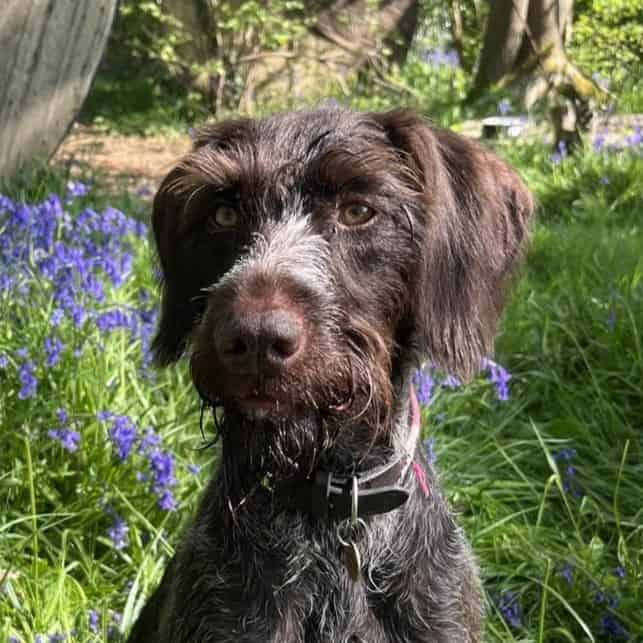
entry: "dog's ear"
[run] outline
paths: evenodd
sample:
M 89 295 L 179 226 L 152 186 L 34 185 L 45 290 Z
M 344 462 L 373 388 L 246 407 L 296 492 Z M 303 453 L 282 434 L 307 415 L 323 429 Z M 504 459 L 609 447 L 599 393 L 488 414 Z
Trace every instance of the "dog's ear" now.
M 179 359 L 186 347 L 187 340 L 197 315 L 193 301 L 193 297 L 198 294 L 189 291 L 194 280 L 187 276 L 185 263 L 182 259 L 181 238 L 181 221 L 186 201 L 184 191 L 180 185 L 185 175 L 180 165 L 169 173 L 162 182 L 154 198 L 153 205 L 152 225 L 160 267 L 162 285 L 161 312 L 158 330 L 152 344 L 152 351 L 156 365 L 165 366 Z
M 238 166 L 226 151 L 230 149 L 238 150 L 247 137 L 251 126 L 250 119 L 236 119 L 207 125 L 195 132 L 192 149 L 163 180 L 155 196 L 153 204 L 152 226 L 161 270 L 162 288 L 161 316 L 157 333 L 152 345 L 155 362 L 162 367 L 179 359 L 186 349 L 190 334 L 203 310 L 205 302 L 203 289 L 211 284 L 213 257 L 206 257 L 207 265 L 200 265 L 200 254 L 195 251 L 196 235 L 190 231 L 190 219 L 199 219 L 199 211 L 208 208 L 214 192 L 230 184 Z
M 421 267 L 417 285 L 418 291 L 411 315 L 422 354 L 448 372 L 467 378 L 479 370 L 482 358 L 491 354 L 498 320 L 512 269 L 521 255 L 528 235 L 529 221 L 534 211 L 534 201 L 518 175 L 496 156 L 478 144 L 452 132 L 434 127 L 411 112 L 404 110 L 375 115 L 410 170 L 422 200 L 421 225 L 423 234 Z

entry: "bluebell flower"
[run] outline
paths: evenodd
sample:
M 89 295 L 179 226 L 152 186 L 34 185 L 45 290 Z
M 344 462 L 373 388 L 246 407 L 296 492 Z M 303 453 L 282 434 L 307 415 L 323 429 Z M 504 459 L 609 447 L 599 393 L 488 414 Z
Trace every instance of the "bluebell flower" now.
M 149 198 L 153 196 L 154 192 L 153 188 L 148 184 L 144 183 L 139 186 L 136 190 L 136 195 L 142 198 Z
M 76 451 L 78 449 L 80 438 L 80 434 L 76 431 L 66 428 L 62 428 L 60 429 L 53 429 L 48 431 L 47 434 L 50 438 L 55 439 L 59 442 L 63 449 L 71 453 Z
M 142 454 L 156 447 L 160 444 L 160 436 L 156 433 L 152 427 L 147 427 L 143 432 L 143 436 L 140 441 L 138 449 L 138 452 Z
M 559 571 L 560 576 L 564 579 L 566 583 L 570 586 L 573 584 L 573 580 L 574 566 L 568 562 L 564 562 L 561 567 Z
M 199 465 L 192 463 L 187 463 L 186 467 L 189 473 L 196 476 L 199 475 L 201 468 Z
M 565 141 L 560 140 L 557 145 L 556 151 L 550 155 L 550 161 L 554 164 L 559 164 L 568 155 L 567 146 Z
M 8 357 L 4 354 L 0 353 L 0 369 L 4 369 L 8 366 L 9 362 Z
M 174 471 L 174 459 L 171 453 L 158 450 L 153 450 L 148 456 L 150 467 L 153 477 L 153 488 L 156 493 L 160 493 L 167 487 L 175 484 Z
M 455 389 L 461 386 L 461 381 L 456 377 L 452 375 L 447 375 L 442 382 L 443 387 L 451 389 Z
M 85 196 L 89 192 L 89 187 L 85 184 L 79 181 L 74 181 L 70 180 L 67 184 L 67 197 L 72 198 Z
M 59 362 L 61 354 L 64 348 L 64 344 L 56 337 L 45 337 L 43 343 L 43 347 L 46 354 L 46 361 L 45 363 L 47 367 L 52 367 Z
M 505 115 L 510 112 L 511 106 L 510 101 L 507 99 L 502 99 L 498 104 L 498 111 L 501 115 Z
M 500 594 L 496 597 L 495 602 L 498 610 L 506 622 L 512 627 L 516 629 L 522 627 L 522 610 L 516 594 L 511 591 L 507 591 Z
M 98 633 L 99 617 L 97 610 L 90 609 L 88 612 L 88 626 L 90 631 L 94 633 Z
M 412 377 L 412 382 L 415 388 L 418 401 L 421 406 L 429 406 L 431 402 L 431 397 L 435 382 L 431 374 L 425 369 L 415 371 Z
M 420 54 L 420 58 L 426 63 L 435 67 L 440 67 L 457 68 L 460 64 L 459 56 L 456 50 L 443 51 L 432 49 L 427 49 Z
M 512 376 L 504 367 L 493 361 L 485 357 L 482 361 L 482 366 L 483 370 L 488 370 L 490 374 L 490 381 L 494 384 L 497 398 L 501 401 L 507 401 L 509 398 L 509 389 L 508 384 Z
M 643 136 L 641 127 L 637 126 L 633 131 L 632 135 L 628 136 L 625 141 L 625 145 L 629 147 L 637 147 L 641 144 L 643 140 Z
M 50 324 L 53 328 L 59 326 L 64 316 L 64 310 L 59 308 L 55 308 L 52 312 L 50 316 Z
M 117 515 L 114 515 L 112 525 L 108 528 L 107 533 L 108 536 L 112 542 L 115 549 L 121 550 L 127 546 L 128 542 L 128 527 L 125 521 Z
M 625 577 L 626 573 L 624 567 L 623 567 L 619 565 L 612 570 L 613 575 L 620 579 L 626 578 Z
M 35 397 L 37 392 L 37 380 L 34 374 L 35 366 L 32 361 L 27 361 L 20 365 L 18 371 L 18 378 L 22 387 L 18 393 L 18 398 L 22 400 Z
M 164 489 L 159 496 L 158 503 L 159 508 L 165 511 L 170 511 L 174 510 L 176 506 L 176 502 L 173 495 L 171 491 L 167 489 Z
M 601 633 L 610 636 L 619 640 L 629 640 L 630 636 L 627 630 L 613 614 L 606 614 L 600 618 L 599 625 Z
M 130 418 L 126 416 L 115 415 L 111 417 L 112 425 L 108 430 L 108 434 L 113 446 L 114 451 L 118 459 L 122 461 L 127 459 L 134 443 L 137 437 L 137 430 Z

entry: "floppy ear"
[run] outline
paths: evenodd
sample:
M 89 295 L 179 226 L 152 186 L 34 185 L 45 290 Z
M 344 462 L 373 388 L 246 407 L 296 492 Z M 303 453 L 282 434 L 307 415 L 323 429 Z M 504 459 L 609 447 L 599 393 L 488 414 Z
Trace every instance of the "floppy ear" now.
M 529 221 L 534 211 L 534 201 L 518 175 L 496 156 L 478 144 L 452 132 L 434 127 L 409 111 L 396 111 L 379 115 L 378 119 L 391 141 L 400 151 L 416 182 L 416 189 L 421 193 L 422 211 L 419 215 L 423 235 L 421 268 L 417 285 L 419 292 L 411 312 L 420 351 L 442 369 L 465 378 L 475 374 L 480 368 L 481 359 L 491 354 L 498 320 L 512 270 L 522 253 L 528 233 Z
M 152 224 L 160 266 L 162 283 L 161 313 L 158 331 L 152 343 L 152 351 L 157 365 L 165 366 L 179 359 L 185 349 L 190 332 L 199 313 L 194 298 L 199 295 L 199 290 L 190 285 L 195 283 L 194 276 L 186 273 L 191 262 L 182 256 L 185 252 L 181 246 L 181 221 L 186 200 L 184 192 L 180 186 L 184 174 L 179 166 L 173 170 L 165 177 L 154 198 Z
M 206 125 L 195 133 L 192 149 L 163 180 L 154 198 L 152 224 L 161 269 L 162 287 L 161 316 L 157 333 L 152 345 L 155 362 L 162 367 L 179 359 L 186 349 L 190 335 L 205 307 L 204 289 L 212 283 L 215 258 L 208 252 L 199 252 L 200 235 L 190 232 L 190 218 L 209 207 L 214 192 L 221 186 L 230 185 L 230 177 L 238 174 L 236 163 L 225 154 L 227 148 L 237 150 L 248 135 L 251 121 L 247 119 L 237 119 Z

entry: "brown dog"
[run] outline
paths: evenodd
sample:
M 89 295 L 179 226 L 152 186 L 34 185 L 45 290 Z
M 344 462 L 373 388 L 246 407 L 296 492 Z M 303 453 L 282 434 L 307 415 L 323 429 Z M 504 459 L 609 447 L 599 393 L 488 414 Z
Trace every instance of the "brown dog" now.
M 158 362 L 165 366 L 187 352 L 196 389 L 209 406 L 223 409 L 221 459 L 194 520 L 158 588 L 142 612 L 130 636 L 130 643 L 239 642 L 310 643 L 475 642 L 481 637 L 479 584 L 474 560 L 441 495 L 437 476 L 418 447 L 419 415 L 410 380 L 414 368 L 425 358 L 462 377 L 474 373 L 491 349 L 506 284 L 525 240 L 534 203 L 518 176 L 490 152 L 467 139 L 431 126 L 407 110 L 365 115 L 331 105 L 261 120 L 235 120 L 206 127 L 195 140 L 194 148 L 165 179 L 154 201 L 154 229 L 164 280 L 162 316 L 154 346 Z

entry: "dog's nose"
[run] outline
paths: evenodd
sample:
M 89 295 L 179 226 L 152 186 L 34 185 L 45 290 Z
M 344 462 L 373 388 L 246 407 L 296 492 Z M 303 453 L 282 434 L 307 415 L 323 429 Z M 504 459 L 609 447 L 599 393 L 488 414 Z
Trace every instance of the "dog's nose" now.
M 258 312 L 247 312 L 240 316 L 228 320 L 220 330 L 215 341 L 219 357 L 225 367 L 235 374 L 254 374 L 260 371 L 275 372 L 287 367 L 301 350 L 304 339 L 304 329 L 302 321 L 293 313 L 280 309 Z

